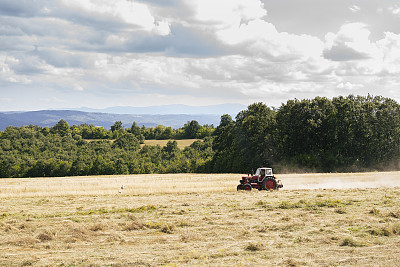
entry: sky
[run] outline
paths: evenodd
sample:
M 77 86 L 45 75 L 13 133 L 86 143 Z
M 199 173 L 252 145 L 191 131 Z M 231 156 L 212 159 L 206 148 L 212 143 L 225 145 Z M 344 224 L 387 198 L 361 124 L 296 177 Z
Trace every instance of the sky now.
M 394 0 L 177 0 L 0 0 L 0 111 L 87 107 L 94 108 L 104 108 L 114 106 L 145 106 L 175 104 L 198 105 L 211 105 L 227 103 L 237 103 L 247 105 L 258 101 L 276 107 L 291 99 L 309 99 L 319 96 L 331 98 L 342 95 L 379 95 L 400 101 L 400 1 Z

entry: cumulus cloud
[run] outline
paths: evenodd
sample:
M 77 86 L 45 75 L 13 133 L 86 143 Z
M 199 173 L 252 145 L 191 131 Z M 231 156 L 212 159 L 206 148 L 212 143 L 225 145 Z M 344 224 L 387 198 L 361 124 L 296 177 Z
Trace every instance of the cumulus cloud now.
M 378 48 L 382 51 L 383 55 L 382 62 L 383 60 L 383 71 L 382 69 L 383 74 L 387 74 L 396 75 L 400 74 L 400 34 L 396 34 L 388 32 L 386 32 L 385 37 L 377 42 Z
M 391 93 L 400 82 L 400 35 L 388 30 L 377 33 L 375 28 L 364 22 L 344 23 L 356 20 L 369 9 L 366 4 L 351 2 L 338 2 L 342 15 L 353 17 L 327 18 L 331 23 L 322 36 L 313 34 L 311 27 L 282 30 L 276 14 L 289 14 L 295 25 L 308 15 L 297 11 L 299 3 L 293 3 L 290 13 L 285 5 L 261 0 L 58 0 L 16 1 L 6 0 L 0 2 L 0 85 L 18 85 L 21 90 L 37 90 L 38 95 L 46 93 L 49 99 L 70 99 L 72 94 L 81 100 L 94 99 L 103 105 L 133 100 L 141 104 L 154 98 L 160 103 L 198 99 L 215 103 L 229 100 L 247 103 L 268 100 L 275 106 L 285 99 L 296 97 L 311 97 L 316 95 L 333 96 L 338 92 L 368 93 L 369 88 L 385 85 Z M 379 6 L 384 10 L 396 16 L 396 4 Z M 313 21 L 316 28 L 323 28 L 324 20 Z M 321 1 L 315 1 L 314 5 L 322 6 Z M 11 94 L 3 98 L 14 99 Z M 273 10 L 278 6 L 283 6 L 278 10 Z
M 365 24 L 361 23 L 350 23 L 342 25 L 338 33 L 328 33 L 325 38 L 326 40 L 326 46 L 324 52 L 324 56 L 328 59 L 335 61 L 339 61 L 360 60 L 376 57 L 379 52 L 375 45 L 369 39 L 371 32 L 367 29 Z
M 147 5 L 133 0 L 95 0 L 61 0 L 62 5 L 71 11 L 68 16 L 76 16 L 81 23 L 96 26 L 99 22 L 115 30 L 116 26 L 120 28 L 120 30 L 129 31 L 142 31 L 158 35 L 168 35 L 170 32 L 170 23 L 165 19 L 161 20 L 157 20 Z M 120 26 L 119 23 L 127 24 L 124 26 Z
M 169 22 L 167 21 L 158 21 L 160 22 L 156 22 L 156 24 L 153 30 L 157 35 L 161 35 L 164 36 L 170 34 L 171 31 Z
M 10 83 L 15 83 L 28 84 L 31 82 L 27 77 L 23 75 L 19 75 L 14 71 L 13 67 L 16 65 L 20 64 L 20 60 L 14 57 L 10 56 L 0 56 L 0 84 L 7 85 Z
M 400 73 L 399 63 L 400 51 L 400 35 L 389 32 L 384 32 L 384 38 L 373 42 L 370 37 L 370 32 L 364 24 L 358 23 L 344 24 L 336 34 L 332 33 L 327 34 L 326 39 L 326 43 L 324 53 L 325 58 L 335 61 L 339 63 L 337 70 L 334 72 L 339 76 L 377 76 L 377 77 L 390 75 L 394 76 Z M 347 86 L 341 86 L 342 89 Z
M 14 16 L 29 17 L 36 16 L 42 14 L 48 13 L 48 9 L 46 7 L 46 0 L 38 0 L 34 1 L 26 0 L 20 0 L 16 1 L 12 0 L 2 0 L 0 3 L 0 14 L 6 15 L 9 16 Z
M 57 83 L 71 86 L 74 91 L 108 90 L 109 83 L 116 92 L 156 94 L 187 94 L 200 96 L 205 93 L 223 98 L 227 94 L 239 100 L 242 96 L 249 97 L 260 93 L 295 88 L 295 82 L 311 83 L 317 75 L 321 81 L 330 79 L 329 64 L 322 56 L 323 42 L 317 38 L 307 35 L 296 35 L 278 31 L 274 25 L 266 20 L 267 11 L 259 0 L 243 1 L 183 1 L 178 4 L 181 9 L 190 11 L 187 15 L 172 17 L 163 17 L 145 4 L 133 1 L 116 0 L 111 2 L 86 0 L 84 1 L 61 1 L 64 13 L 60 15 L 60 9 L 54 8 L 48 12 L 56 17 L 38 17 L 33 25 L 23 22 L 23 32 L 31 32 L 35 36 L 43 35 L 41 28 L 46 28 L 48 33 L 37 39 L 29 54 L 18 55 L 22 60 L 36 63 L 29 65 L 15 65 L 14 69 L 22 73 L 40 73 L 41 83 L 54 84 L 53 76 L 57 76 Z M 135 20 L 136 11 L 141 13 L 142 18 Z M 150 52 L 159 53 L 154 55 L 143 55 Z M 16 19 L 15 25 L 22 23 Z M 105 24 L 112 25 L 100 29 Z
M 361 84 L 355 84 L 348 82 L 343 83 L 343 82 L 339 84 L 338 83 L 337 88 L 341 89 L 352 90 L 350 91 L 357 89 L 363 88 L 365 86 Z
M 250 0 L 246 1 L 236 0 L 206 0 L 198 1 L 184 0 L 184 3 L 192 9 L 194 14 L 194 19 L 207 24 L 212 25 L 220 29 L 245 22 L 264 17 L 267 13 L 261 1 L 257 0 Z
M 134 1 L 118 0 L 113 0 L 109 1 L 103 0 L 60 0 L 65 7 L 70 9 L 80 15 L 82 19 L 88 19 L 88 18 L 100 21 L 112 22 L 113 21 L 126 23 L 135 26 L 141 30 L 152 31 L 156 27 L 154 18 L 146 5 Z
M 230 49 L 236 53 L 242 53 L 251 54 L 254 56 L 266 56 L 278 60 L 288 61 L 304 57 L 318 57 L 322 54 L 323 43 L 320 39 L 307 35 L 297 35 L 284 32 L 279 32 L 274 25 L 266 20 L 267 11 L 261 1 L 257 0 L 244 1 L 236 0 L 224 0 L 214 1 L 208 0 L 206 1 L 185 1 L 185 3 L 193 9 L 195 23 L 198 23 L 198 27 L 214 33 L 218 41 L 227 46 L 226 49 Z

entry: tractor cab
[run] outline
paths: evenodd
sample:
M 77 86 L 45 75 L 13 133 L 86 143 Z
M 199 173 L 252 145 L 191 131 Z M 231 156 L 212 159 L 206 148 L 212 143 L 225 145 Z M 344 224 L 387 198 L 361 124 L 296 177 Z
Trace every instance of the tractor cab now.
M 255 176 L 262 180 L 264 177 L 269 176 L 273 176 L 272 169 L 273 168 L 258 168 L 256 171 Z

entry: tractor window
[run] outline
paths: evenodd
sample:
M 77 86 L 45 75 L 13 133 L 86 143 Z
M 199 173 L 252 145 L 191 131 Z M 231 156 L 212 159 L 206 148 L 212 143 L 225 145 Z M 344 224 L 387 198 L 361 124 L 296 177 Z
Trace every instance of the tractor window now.
M 266 171 L 265 173 L 266 170 L 265 169 L 261 169 L 261 176 L 263 176 L 264 178 Z
M 272 170 L 271 169 L 267 169 L 266 172 L 267 177 L 268 176 L 272 176 Z

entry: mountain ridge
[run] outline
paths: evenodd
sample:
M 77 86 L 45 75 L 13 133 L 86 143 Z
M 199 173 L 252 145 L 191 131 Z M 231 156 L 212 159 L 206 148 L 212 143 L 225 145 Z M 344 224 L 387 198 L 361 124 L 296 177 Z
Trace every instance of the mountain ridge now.
M 3 131 L 9 126 L 13 126 L 20 127 L 26 125 L 35 125 L 43 127 L 53 127 L 59 120 L 63 119 L 67 121 L 69 125 L 91 124 L 109 129 L 116 121 L 121 121 L 126 129 L 130 127 L 134 121 L 140 126 L 153 127 L 158 125 L 162 125 L 166 127 L 179 128 L 189 121 L 195 120 L 202 125 L 208 124 L 219 125 L 221 115 L 228 114 L 234 117 L 242 110 L 246 108 L 243 104 L 221 104 L 219 105 L 200 106 L 178 105 L 168 105 L 141 107 L 123 106 L 118 106 L 101 109 L 84 108 L 70 109 L 54 109 L 31 111 L 8 111 L 0 112 L 0 130 Z
M 197 115 L 219 115 L 226 114 L 235 115 L 242 110 L 244 110 L 247 106 L 240 104 L 236 104 L 231 104 L 206 105 L 200 106 L 193 106 L 181 104 L 163 105 L 148 106 L 144 107 L 124 106 L 115 106 L 101 109 L 97 109 L 93 108 L 83 107 L 71 109 L 62 109 L 65 110 L 74 110 L 86 112 L 96 112 L 116 114 L 135 114 L 158 115 L 174 115 L 178 114 Z
M 142 114 L 138 115 L 130 114 L 118 114 L 104 113 L 86 112 L 70 110 L 44 110 L 40 111 L 14 112 L 0 112 L 0 131 L 4 131 L 9 126 L 14 126 L 19 127 L 27 125 L 36 125 L 42 127 L 52 127 L 63 118 L 70 125 L 90 124 L 108 129 L 117 121 L 121 121 L 123 123 L 123 127 L 128 128 L 135 122 L 140 126 L 150 127 L 154 127 L 158 125 L 162 125 L 166 127 L 179 128 L 189 121 L 195 120 L 202 125 L 208 124 L 219 125 L 220 119 L 220 115 L 206 115 L 176 114 L 160 115 Z

